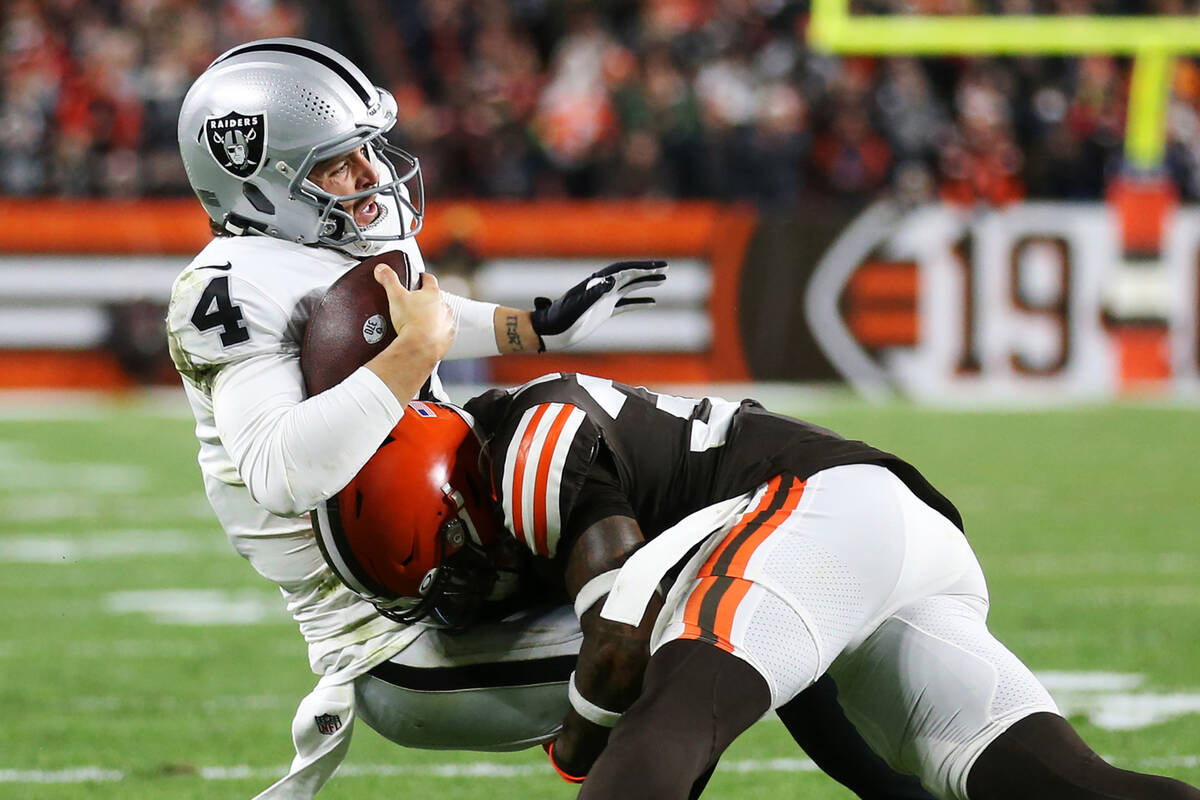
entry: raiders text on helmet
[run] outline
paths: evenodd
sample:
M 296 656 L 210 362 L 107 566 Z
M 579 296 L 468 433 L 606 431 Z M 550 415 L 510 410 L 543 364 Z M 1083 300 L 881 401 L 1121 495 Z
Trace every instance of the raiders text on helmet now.
M 191 185 L 212 221 L 232 234 L 259 233 L 300 243 L 336 246 L 362 257 L 378 250 L 383 243 L 415 235 L 420 229 L 425 204 L 418 159 L 387 142 L 384 135 L 395 126 L 397 106 L 390 92 L 373 85 L 355 65 L 328 47 L 300 39 L 281 38 L 255 41 L 235 47 L 216 59 L 191 87 L 183 103 L 178 128 L 180 151 Z M 331 195 L 306 178 L 316 162 L 365 146 L 380 179 L 379 185 L 350 195 Z M 341 205 L 376 194 L 381 214 L 372 223 L 361 227 Z

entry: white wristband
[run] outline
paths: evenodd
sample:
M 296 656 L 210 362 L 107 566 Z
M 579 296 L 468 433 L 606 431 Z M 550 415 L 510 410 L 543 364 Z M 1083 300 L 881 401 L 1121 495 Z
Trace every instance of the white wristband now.
M 621 713 L 610 711 L 600 707 L 583 697 L 577 688 L 574 670 L 570 677 L 568 688 L 568 696 L 570 704 L 575 711 L 585 719 L 599 726 L 609 728 L 614 727 L 621 717 Z
M 455 338 L 446 356 L 447 360 L 496 356 L 500 353 L 496 338 L 494 323 L 494 315 L 498 304 L 478 301 L 443 291 L 442 297 L 453 312 L 456 325 Z

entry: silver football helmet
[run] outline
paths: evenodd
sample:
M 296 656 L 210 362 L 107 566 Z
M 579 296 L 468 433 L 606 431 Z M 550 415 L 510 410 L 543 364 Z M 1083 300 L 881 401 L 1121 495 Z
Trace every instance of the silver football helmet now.
M 368 255 L 383 248 L 383 243 L 413 236 L 420 230 L 424 211 L 423 187 L 418 159 L 386 141 L 385 135 L 396 123 L 397 105 L 389 91 L 373 85 L 353 63 L 328 47 L 302 39 L 280 38 L 254 41 L 235 47 L 217 58 L 195 82 L 183 101 L 178 127 L 180 151 L 189 181 L 212 221 L 231 234 L 257 233 L 304 244 L 319 244 L 340 248 L 355 255 Z M 378 185 L 350 195 L 333 195 L 306 178 L 314 165 L 323 160 L 365 146 L 380 179 Z M 341 205 L 374 194 L 381 213 L 370 224 L 361 227 Z

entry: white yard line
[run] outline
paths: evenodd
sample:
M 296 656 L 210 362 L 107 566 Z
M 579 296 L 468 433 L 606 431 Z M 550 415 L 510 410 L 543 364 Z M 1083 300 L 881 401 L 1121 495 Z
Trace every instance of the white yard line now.
M 216 696 L 198 702 L 181 698 L 161 696 L 140 697 L 101 695 L 79 697 L 70 704 L 75 713 L 86 713 L 109 714 L 126 711 L 145 711 L 149 710 L 171 712 L 201 710 L 208 713 L 224 712 L 232 709 L 237 711 L 256 710 L 291 710 L 295 708 L 296 697 L 280 695 L 238 695 Z
M 171 388 L 142 389 L 125 392 L 113 392 L 78 390 L 0 390 L 0 421 L 10 422 L 60 420 L 68 421 L 95 420 L 117 415 L 136 414 L 140 416 L 167 419 L 189 419 L 191 415 L 189 405 L 182 389 Z
M 1002 554 L 994 554 L 988 557 L 986 567 L 1008 575 L 1061 577 L 1066 576 L 1114 575 L 1127 576 L 1132 573 L 1149 573 L 1153 575 L 1194 575 L 1200 571 L 1200 554 L 1182 551 L 1160 552 L 1137 551 L 1133 552 L 1089 551 L 1085 552 L 1049 552 Z
M 77 535 L 59 535 L 44 533 L 20 533 L 10 537 L 0 538 L 0 563 L 28 563 L 51 564 L 121 559 L 137 556 L 183 555 L 231 552 L 225 538 L 201 532 L 194 532 L 175 529 L 117 529 L 91 532 Z
M 8 769 L 0 770 L 0 783 L 72 783 L 95 782 L 116 782 L 126 779 L 126 772 L 90 766 L 53 770 L 20 770 Z
M 378 764 L 345 764 L 336 772 L 336 777 L 405 777 L 502 779 L 542 775 L 551 776 L 546 764 L 510 764 L 482 761 L 475 762 L 410 765 Z M 0 770 L 0 783 L 28 784 L 50 783 L 119 782 L 131 778 L 127 771 L 91 766 L 83 766 L 52 770 Z M 719 764 L 718 772 L 748 773 L 765 772 L 801 773 L 817 771 L 816 764 L 805 758 L 727 760 Z M 253 767 L 246 765 L 199 767 L 195 776 L 211 781 L 250 779 L 273 780 L 287 773 L 287 766 L 269 767 Z M 1148 757 L 1129 760 L 1105 758 L 1127 768 L 1156 769 L 1179 767 L 1190 768 L 1200 766 L 1200 753 L 1165 757 Z
M 124 464 L 93 462 L 50 462 L 40 459 L 30 448 L 22 452 L 18 447 L 9 451 L 4 462 L 0 462 L 0 485 L 8 492 L 38 491 L 48 486 L 59 490 L 84 491 L 93 494 L 130 494 L 145 491 L 149 485 L 150 469 Z
M 105 598 L 105 610 L 111 614 L 146 614 L 157 624 L 207 626 L 212 625 L 246 625 L 268 623 L 290 623 L 290 619 L 276 594 L 255 590 L 185 589 L 157 589 L 153 590 L 133 590 L 109 593 Z
M 109 518 L 116 524 L 125 521 L 132 525 L 159 521 L 175 524 L 182 520 L 197 520 L 207 522 L 217 530 L 216 518 L 203 493 L 198 491 L 182 495 L 129 497 L 118 495 L 86 494 L 82 490 L 74 492 L 47 491 L 8 494 L 0 491 L 0 515 L 6 522 L 23 524 L 52 523 L 84 519 Z

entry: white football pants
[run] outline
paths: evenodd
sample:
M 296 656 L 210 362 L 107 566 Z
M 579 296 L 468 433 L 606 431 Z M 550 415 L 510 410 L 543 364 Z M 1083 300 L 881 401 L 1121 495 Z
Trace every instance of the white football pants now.
M 690 559 L 670 593 L 656 629 L 654 648 L 672 639 L 703 639 L 754 665 L 769 685 L 774 708 L 784 704 L 828 670 L 837 683 L 841 705 L 871 747 L 895 769 L 917 775 L 937 797 L 965 800 L 967 773 L 982 750 L 1013 723 L 1035 711 L 1058 712 L 1053 700 L 1028 669 L 989 633 L 986 623 L 988 596 L 982 571 L 965 537 L 951 522 L 920 500 L 890 470 L 874 465 L 850 465 L 823 470 L 803 482 L 784 475 L 763 486 L 728 533 L 713 538 Z
M 350 682 L 322 679 L 299 705 L 291 727 L 296 754 L 287 775 L 256 796 L 255 800 L 309 800 L 323 787 L 347 754 L 355 721 L 359 717 L 387 739 L 409 748 L 513 751 L 554 737 L 569 707 L 566 687 L 583 638 L 571 605 L 522 611 L 501 622 L 479 625 L 457 635 L 429 627 L 395 656 Z

